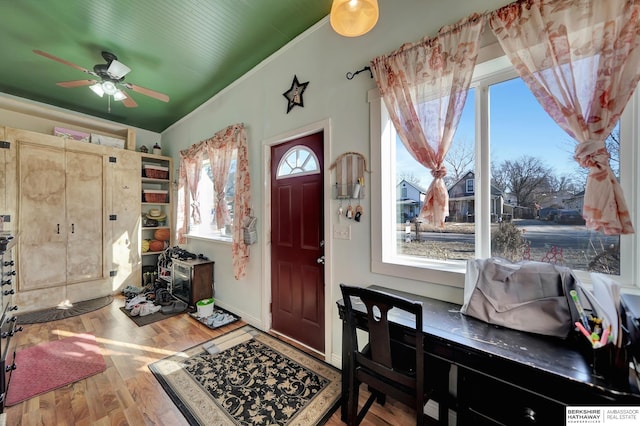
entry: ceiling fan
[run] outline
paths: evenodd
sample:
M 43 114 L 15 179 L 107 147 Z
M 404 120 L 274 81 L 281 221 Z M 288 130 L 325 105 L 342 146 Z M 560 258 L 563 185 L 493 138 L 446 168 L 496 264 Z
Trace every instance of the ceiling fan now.
M 63 59 L 55 56 L 43 51 L 37 49 L 32 51 L 37 54 L 77 69 L 83 72 L 91 75 L 100 79 L 91 79 L 77 80 L 55 83 L 59 86 L 69 88 L 84 86 L 89 86 L 91 90 L 101 97 L 105 94 L 117 101 L 121 101 L 125 107 L 137 107 L 138 105 L 125 89 L 148 96 L 164 102 L 169 102 L 169 96 L 165 94 L 124 81 L 125 76 L 132 70 L 118 60 L 115 54 L 106 51 L 102 51 L 102 56 L 106 63 L 94 65 L 93 70 L 90 70 Z

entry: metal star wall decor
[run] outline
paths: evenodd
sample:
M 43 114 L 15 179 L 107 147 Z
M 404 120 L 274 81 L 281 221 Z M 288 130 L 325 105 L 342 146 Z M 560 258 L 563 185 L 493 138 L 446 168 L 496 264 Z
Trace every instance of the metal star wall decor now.
M 297 105 L 303 107 L 303 94 L 306 89 L 309 82 L 299 83 L 296 74 L 294 77 L 291 87 L 287 92 L 283 93 L 283 96 L 287 98 L 288 102 L 287 111 L 287 115 L 293 107 Z

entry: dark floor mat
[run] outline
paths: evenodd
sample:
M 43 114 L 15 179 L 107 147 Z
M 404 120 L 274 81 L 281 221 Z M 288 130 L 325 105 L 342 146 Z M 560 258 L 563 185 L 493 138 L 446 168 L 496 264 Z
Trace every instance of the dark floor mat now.
M 97 310 L 110 304 L 113 300 L 113 296 L 110 295 L 85 301 L 76 302 L 70 307 L 55 307 L 37 311 L 29 312 L 17 315 L 17 324 L 31 324 L 49 322 L 63 319 L 79 315 Z
M 159 321 L 184 313 L 186 311 L 165 314 L 160 311 L 155 313 L 144 316 L 131 316 L 129 311 L 122 307 L 118 308 L 133 321 L 139 326 L 143 326 Z

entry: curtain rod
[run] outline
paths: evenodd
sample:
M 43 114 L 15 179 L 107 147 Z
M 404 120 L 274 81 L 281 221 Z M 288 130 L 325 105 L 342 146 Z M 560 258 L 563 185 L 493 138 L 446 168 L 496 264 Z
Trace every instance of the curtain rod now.
M 358 74 L 368 70 L 370 73 L 370 77 L 373 78 L 372 70 L 371 70 L 370 66 L 366 66 L 361 69 L 354 72 L 347 72 L 346 77 L 349 80 L 351 80 Z

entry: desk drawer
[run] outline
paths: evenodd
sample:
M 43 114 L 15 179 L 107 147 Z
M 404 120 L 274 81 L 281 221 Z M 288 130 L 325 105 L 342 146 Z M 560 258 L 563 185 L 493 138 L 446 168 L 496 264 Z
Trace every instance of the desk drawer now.
M 461 413 L 463 417 L 468 416 L 470 421 L 462 424 L 475 424 L 480 419 L 484 420 L 479 424 L 530 425 L 563 425 L 565 418 L 565 405 L 557 401 L 553 400 L 501 381 L 464 369 L 460 369 L 461 379 L 463 383 L 464 395 L 458 395 L 465 400 L 461 403 L 468 408 L 468 413 Z

